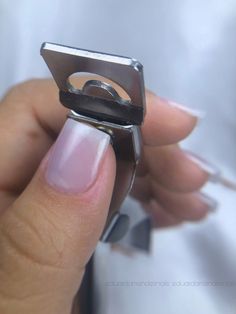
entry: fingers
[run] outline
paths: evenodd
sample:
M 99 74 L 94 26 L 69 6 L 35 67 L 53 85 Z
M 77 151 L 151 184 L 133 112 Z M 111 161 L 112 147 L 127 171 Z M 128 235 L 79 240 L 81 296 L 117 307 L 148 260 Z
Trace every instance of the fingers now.
M 214 200 L 204 194 L 199 192 L 189 193 L 184 194 L 180 193 L 171 192 L 163 188 L 159 185 L 152 181 L 152 194 L 155 199 L 166 212 L 172 216 L 180 220 L 197 221 L 206 217 L 210 213 L 215 211 L 217 204 Z
M 51 80 L 36 80 L 21 85 L 9 92 L 0 105 L 0 146 L 1 154 L 0 169 L 1 175 L 0 184 L 4 210 L 0 218 L 0 250 L 1 254 L 0 269 L 0 313 L 36 313 L 46 312 L 40 306 L 47 304 L 46 313 L 69 313 L 73 297 L 78 289 L 85 265 L 91 255 L 103 229 L 112 193 L 115 175 L 115 157 L 109 145 L 108 135 L 83 124 L 68 120 L 55 144 L 34 175 L 39 163 L 53 143 L 65 122 L 67 111 L 58 101 L 58 90 Z M 147 115 L 142 129 L 145 146 L 146 167 L 155 180 L 159 180 L 161 185 L 175 191 L 185 192 L 189 185 L 193 189 L 205 182 L 209 176 L 206 172 L 199 174 L 193 165 L 187 164 L 188 171 L 183 168 L 182 162 L 188 163 L 178 151 L 158 149 L 154 146 L 174 144 L 190 134 L 197 122 L 198 116 L 149 94 L 147 98 Z M 173 223 L 178 220 L 173 209 L 164 216 L 173 216 Z M 192 182 L 187 171 L 196 172 Z M 170 160 L 174 153 L 177 164 Z M 160 160 L 161 167 L 157 166 L 157 155 Z M 164 178 L 172 173 L 172 180 Z M 180 181 L 187 177 L 188 184 Z M 165 199 L 163 195 L 162 201 L 165 206 Z M 166 208 L 171 208 L 170 202 Z
M 199 119 L 202 115 L 202 113 L 196 111 L 192 111 L 180 105 L 173 103 L 171 103 L 154 95 L 153 93 L 148 92 L 146 93 L 147 105 L 147 110 L 144 122 L 142 129 L 143 140 L 145 145 L 156 146 L 164 145 L 168 145 L 176 143 L 185 138 L 192 132 L 196 125 Z
M 28 183 L 43 157 L 55 139 L 63 124 L 66 118 L 66 114 L 67 110 L 58 102 L 58 92 L 56 87 L 51 80 L 34 80 L 20 85 L 12 89 L 5 97 L 1 103 L 0 108 L 0 149 L 1 153 L 0 166 L 1 177 L 0 180 L 0 190 L 13 193 L 17 195 L 21 192 Z
M 0 104 L 0 148 L 1 152 L 0 169 L 1 174 L 0 185 L 0 190 L 13 193 L 17 195 L 24 189 L 37 168 L 38 164 L 54 141 L 64 122 L 68 111 L 58 102 L 58 90 L 52 80 L 32 80 L 16 87 L 9 91 Z M 143 127 L 143 134 L 144 142 L 148 145 L 154 145 L 169 144 L 180 140 L 191 132 L 197 122 L 197 117 L 186 112 L 147 92 L 147 113 Z
M 144 147 L 142 160 L 138 170 L 138 175 L 143 176 L 149 173 L 155 180 L 168 189 L 181 192 L 190 192 L 199 189 L 208 181 L 209 177 L 208 169 L 203 169 L 179 148 L 176 143 L 187 137 L 194 129 L 198 121 L 203 115 L 203 113 L 185 108 L 181 105 L 161 99 L 151 93 L 147 93 L 147 112 L 142 130 L 145 147 Z
M 131 192 L 131 195 L 140 201 L 145 207 L 145 208 L 151 215 L 154 220 L 154 224 L 159 227 L 162 226 L 172 226 L 184 221 L 197 221 L 204 218 L 216 210 L 218 204 L 215 200 L 204 194 L 198 191 L 195 191 L 191 193 L 180 193 L 171 191 L 161 186 L 160 184 L 153 180 L 148 176 L 136 179 L 134 186 Z
M 103 229 L 112 193 L 115 175 L 115 159 L 113 151 L 110 146 L 108 135 L 89 126 L 81 124 L 70 119 L 66 123 L 55 144 L 41 164 L 31 182 L 18 199 L 2 215 L 0 222 L 0 250 L 1 254 L 0 271 L 0 312 L 6 314 L 11 313 L 39 313 L 46 312 L 51 314 L 70 313 L 73 298 L 80 284 L 85 266 L 94 249 Z M 42 309 L 46 304 L 46 309 Z
M 153 199 L 148 202 L 149 203 L 144 203 L 143 205 L 145 209 L 150 216 L 151 216 L 154 229 L 155 228 L 160 228 L 173 227 L 181 224 L 184 221 L 170 214 L 157 202 Z
M 212 176 L 215 170 L 209 167 L 204 167 L 203 163 L 198 162 L 196 156 L 194 160 L 194 158 L 180 149 L 177 145 L 169 145 L 171 146 L 157 147 L 147 147 L 145 150 L 145 159 L 148 166 L 148 171 L 154 180 L 164 187 L 172 191 L 185 193 L 190 192 L 200 189 Z
M 193 221 L 203 219 L 210 211 L 215 209 L 216 204 L 213 200 L 198 192 L 207 181 L 217 181 L 219 170 L 202 159 L 188 152 L 182 151 L 176 143 L 191 133 L 202 114 L 195 111 L 192 112 L 182 106 L 164 101 L 151 94 L 152 100 L 148 108 L 153 108 L 155 101 L 159 104 L 158 108 L 163 111 L 162 117 L 165 117 L 166 111 L 170 117 L 168 129 L 170 133 L 166 130 L 165 133 L 165 143 L 169 143 L 173 145 L 167 145 L 159 146 L 162 142 L 155 141 L 155 129 L 150 129 L 149 140 L 153 137 L 153 141 L 146 141 L 141 164 L 138 174 L 140 177 L 136 182 L 132 194 L 136 198 L 143 202 L 147 202 L 152 210 L 152 215 L 159 226 L 167 226 L 178 224 L 185 220 Z M 158 128 L 158 117 L 154 118 L 154 114 L 151 114 L 146 120 L 147 124 Z M 175 124 L 175 118 L 181 121 L 181 125 Z M 163 119 L 162 123 L 166 124 L 167 119 Z M 160 188 L 153 188 L 153 183 Z M 172 134 L 172 132 L 177 125 L 177 129 Z M 183 115 L 177 118 L 177 114 Z M 154 105 L 154 110 L 158 110 Z

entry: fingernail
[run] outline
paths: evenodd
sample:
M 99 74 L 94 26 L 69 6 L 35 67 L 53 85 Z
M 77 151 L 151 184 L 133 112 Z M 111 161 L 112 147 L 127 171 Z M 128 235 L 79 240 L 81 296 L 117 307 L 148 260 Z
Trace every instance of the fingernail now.
M 199 156 L 191 152 L 187 151 L 185 151 L 186 156 L 193 162 L 209 175 L 209 182 L 222 185 L 224 187 L 235 192 L 236 190 L 236 182 L 226 177 L 222 174 L 221 170 L 214 165 L 206 161 L 206 160 Z
M 85 192 L 94 182 L 97 176 L 100 164 L 108 147 L 110 140 L 109 135 L 90 126 L 76 121 L 72 119 L 68 119 L 57 139 L 57 140 L 50 153 L 45 176 L 48 183 L 55 188 L 66 193 L 73 193 L 73 194 Z
M 168 100 L 167 99 L 168 104 L 173 107 L 178 109 L 190 115 L 191 116 L 195 117 L 200 120 L 201 120 L 206 117 L 206 112 L 200 110 L 196 110 L 185 106 L 181 104 Z
M 214 165 L 213 165 L 201 157 L 191 152 L 187 151 L 185 151 L 186 156 L 201 169 L 209 175 L 209 181 L 211 182 L 218 183 L 221 179 L 221 171 Z
M 236 182 L 228 178 L 222 176 L 220 182 L 223 186 L 235 192 L 236 192 Z
M 209 212 L 216 212 L 219 204 L 218 203 L 216 200 L 204 193 L 200 192 L 199 191 L 198 195 L 201 200 L 206 207 Z

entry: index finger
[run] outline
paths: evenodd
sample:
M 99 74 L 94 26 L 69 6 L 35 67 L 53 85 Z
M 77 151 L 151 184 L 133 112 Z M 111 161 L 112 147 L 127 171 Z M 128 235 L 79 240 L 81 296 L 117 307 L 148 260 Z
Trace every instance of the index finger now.
M 168 145 L 177 143 L 187 137 L 193 130 L 198 122 L 198 119 L 202 117 L 203 113 L 199 111 L 192 110 L 174 102 L 170 102 L 157 96 L 150 92 L 146 92 L 147 106 L 147 111 L 142 129 L 143 140 L 145 145 L 153 146 Z

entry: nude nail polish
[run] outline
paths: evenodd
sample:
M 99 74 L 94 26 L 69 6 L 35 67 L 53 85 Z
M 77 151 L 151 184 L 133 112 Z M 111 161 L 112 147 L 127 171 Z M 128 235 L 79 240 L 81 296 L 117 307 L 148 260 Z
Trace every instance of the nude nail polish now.
M 193 162 L 209 175 L 209 182 L 215 183 L 224 186 L 224 187 L 233 191 L 236 191 L 236 182 L 233 181 L 225 177 L 220 169 L 203 158 L 191 152 L 187 151 L 185 151 L 186 156 Z
M 59 135 L 54 146 L 49 154 L 49 158 L 45 175 L 48 184 L 60 191 L 73 194 L 82 193 L 89 189 L 95 181 L 101 164 L 109 144 L 110 140 L 109 135 L 90 126 L 76 121 L 72 119 L 68 119 L 66 122 Z
M 219 168 L 218 168 L 214 165 L 210 163 L 201 157 L 191 152 L 187 151 L 185 151 L 186 156 L 201 169 L 209 175 L 209 181 L 213 182 L 217 182 L 221 176 L 221 172 Z
M 207 207 L 208 211 L 213 213 L 217 211 L 218 206 L 218 202 L 214 199 L 208 195 L 202 192 L 200 192 L 199 191 L 198 196 L 201 200 Z
M 200 120 L 204 119 L 206 115 L 206 113 L 205 111 L 193 109 L 189 107 L 187 107 L 181 104 L 177 103 L 173 101 L 167 100 L 169 101 L 167 101 L 169 105 L 182 111 L 186 113 L 191 116 L 195 117 Z

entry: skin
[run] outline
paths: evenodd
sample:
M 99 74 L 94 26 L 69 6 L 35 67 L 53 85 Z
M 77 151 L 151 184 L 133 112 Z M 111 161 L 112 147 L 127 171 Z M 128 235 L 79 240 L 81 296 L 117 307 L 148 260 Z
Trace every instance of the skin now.
M 21 84 L 11 89 L 0 102 L 0 201 L 0 313 L 8 314 L 31 313 L 65 314 L 70 313 L 73 299 L 80 285 L 85 266 L 93 252 L 103 229 L 112 193 L 115 175 L 115 157 L 111 146 L 108 150 L 100 168 L 96 181 L 88 191 L 79 195 L 69 195 L 58 192 L 48 185 L 44 175 L 47 164 L 47 154 L 65 122 L 67 111 L 58 101 L 58 91 L 52 80 L 33 80 Z M 142 130 L 144 146 L 142 159 L 132 193 L 152 215 L 154 224 L 163 227 L 176 225 L 186 220 L 195 221 L 202 219 L 208 214 L 209 210 L 202 202 L 197 192 L 208 180 L 208 174 L 188 159 L 177 143 L 187 137 L 197 125 L 197 118 L 169 105 L 165 101 L 147 91 L 147 113 Z

